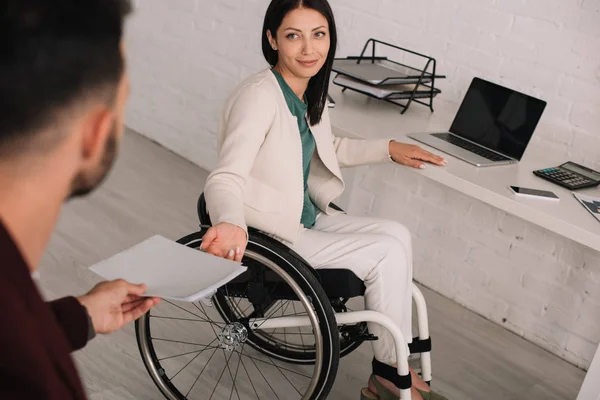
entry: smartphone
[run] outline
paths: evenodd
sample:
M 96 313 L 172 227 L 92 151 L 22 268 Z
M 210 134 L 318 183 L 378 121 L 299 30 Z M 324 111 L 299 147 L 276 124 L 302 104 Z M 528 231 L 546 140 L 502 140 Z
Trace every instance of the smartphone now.
M 514 195 L 522 196 L 539 197 L 537 198 L 552 200 L 559 200 L 559 197 L 555 194 L 553 192 L 535 189 L 521 187 L 515 186 L 510 186 L 511 190 L 516 194 Z

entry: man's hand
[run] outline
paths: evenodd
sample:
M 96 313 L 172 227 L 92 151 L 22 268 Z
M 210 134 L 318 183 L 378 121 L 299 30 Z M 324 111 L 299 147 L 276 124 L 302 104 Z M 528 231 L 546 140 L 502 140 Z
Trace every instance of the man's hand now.
M 221 223 L 210 228 L 204 236 L 201 246 L 201 250 L 216 256 L 239 262 L 241 262 L 247 243 L 247 236 L 245 231 L 236 225 L 228 223 Z
M 147 298 L 141 297 L 146 290 L 146 285 L 135 285 L 123 280 L 115 280 L 117 281 L 103 282 L 98 284 L 88 293 L 78 298 L 79 302 L 86 308 L 91 318 L 96 333 L 105 334 L 111 333 L 119 329 L 140 317 L 160 302 L 160 298 Z
M 391 141 L 389 147 L 389 154 L 396 163 L 416 168 L 425 168 L 425 163 L 421 162 L 424 161 L 440 166 L 446 165 L 446 160 L 443 158 L 427 151 L 420 147 L 420 146 L 397 142 L 395 141 Z

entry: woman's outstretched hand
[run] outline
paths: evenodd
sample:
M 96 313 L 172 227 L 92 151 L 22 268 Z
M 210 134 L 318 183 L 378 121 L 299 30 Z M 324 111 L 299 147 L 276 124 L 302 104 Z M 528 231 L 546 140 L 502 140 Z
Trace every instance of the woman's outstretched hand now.
M 216 256 L 239 262 L 241 262 L 247 243 L 247 236 L 245 231 L 236 225 L 228 223 L 220 223 L 210 228 L 204 236 L 202 242 L 200 249 Z
M 440 166 L 446 165 L 446 160 L 442 157 L 436 155 L 425 150 L 420 147 L 421 146 L 391 141 L 389 145 L 389 151 L 390 155 L 395 162 L 399 164 L 409 166 L 415 168 L 425 168 L 425 164 L 423 161 L 431 163 Z

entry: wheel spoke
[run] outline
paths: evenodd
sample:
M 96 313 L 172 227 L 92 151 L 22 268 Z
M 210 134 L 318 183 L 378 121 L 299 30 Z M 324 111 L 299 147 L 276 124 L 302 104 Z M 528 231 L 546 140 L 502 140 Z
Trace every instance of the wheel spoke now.
M 182 307 L 167 300 L 165 300 L 166 303 L 171 304 L 171 305 L 184 311 L 195 316 L 201 320 L 203 320 L 204 319 L 200 316 Z M 218 326 L 220 324 L 213 322 L 209 321 L 205 321 Z M 155 318 L 165 318 L 167 317 L 153 316 Z
M 172 317 L 156 316 L 150 315 L 151 318 L 161 319 L 176 320 L 187 321 L 208 323 L 219 326 L 222 324 L 216 323 L 216 322 L 203 319 L 196 319 L 180 318 Z
M 212 359 L 216 353 L 218 349 L 216 347 L 211 356 L 201 371 L 198 375 L 196 379 L 188 391 L 185 396 L 187 399 L 187 397 L 192 390 L 195 385 L 206 368 L 209 364 Z
M 282 368 L 281 368 L 275 364 L 273 360 L 269 357 L 268 358 L 270 362 L 271 360 L 271 363 L 282 375 L 298 393 L 301 397 L 302 395 L 302 394 L 290 380 L 282 371 Z M 284 370 L 290 371 L 292 370 L 285 369 Z
M 265 361 L 247 354 L 242 355 L 252 360 L 254 360 L 270 365 L 274 365 L 276 368 L 287 371 L 306 378 L 308 379 L 312 379 L 312 377 L 293 370 L 278 366 L 279 365 L 274 364 L 272 360 L 269 358 L 271 361 L 271 363 Z
M 233 379 L 234 381 L 234 385 L 231 391 L 230 395 L 229 400 L 231 400 L 233 395 L 233 390 L 235 387 L 235 382 L 237 378 L 239 370 L 241 360 L 241 356 L 239 354 L 238 356 L 238 363 L 236 369 L 235 375 Z M 240 397 L 236 387 L 236 393 L 238 397 L 238 400 L 240 400 Z
M 302 328 L 298 327 L 299 334 L 302 342 L 302 345 L 305 349 L 305 345 L 304 340 L 301 330 L 301 329 Z M 295 315 L 298 315 L 295 306 L 294 302 L 293 304 L 293 307 Z M 306 352 L 306 350 L 303 351 Z
M 227 370 L 229 360 L 226 359 L 226 355 L 225 357 L 226 361 L 226 365 L 223 369 L 220 375 L 215 387 L 212 392 L 210 397 L 209 400 L 212 399 L 213 396 L 220 382 L 225 371 L 226 368 Z M 230 358 L 232 357 L 233 353 L 233 351 L 230 356 Z
M 193 351 L 180 354 L 163 358 L 158 359 L 158 361 L 162 361 L 182 356 L 204 351 L 205 350 L 195 350 L 197 351 Z M 219 348 L 215 346 L 211 346 L 206 348 L 214 349 L 212 348 Z
M 247 369 L 244 362 L 243 361 L 242 356 L 245 346 L 245 342 L 242 346 L 241 352 L 242 353 L 238 354 L 239 358 L 248 378 L 251 385 L 258 399 L 260 400 L 260 398 L 253 383 L 252 378 L 251 378 Z
M 172 375 L 171 380 L 173 380 L 178 374 L 195 360 L 203 351 L 201 351 L 195 356 L 185 365 L 173 376 Z M 216 348 L 213 353 L 213 355 L 215 351 L 216 353 Z M 214 341 L 209 344 L 209 345 L 213 343 Z M 216 342 L 216 339 L 215 340 Z
M 253 357 L 247 355 L 242 353 L 239 353 L 242 355 L 249 358 L 255 366 L 258 371 L 261 375 L 271 390 L 275 395 L 277 398 L 278 400 L 279 398 L 277 395 L 277 394 L 271 385 L 268 379 L 266 379 L 266 378 L 260 369 L 256 364 Z M 261 361 L 263 360 L 255 359 Z
M 150 339 L 153 340 L 169 342 L 182 344 L 186 344 L 199 346 L 210 347 L 212 343 L 213 343 L 218 339 L 214 339 L 211 343 L 207 345 L 198 343 L 189 342 L 173 340 L 168 339 L 151 337 Z
M 231 371 L 231 369 L 229 366 L 229 361 L 233 356 L 234 353 L 232 351 L 228 360 L 224 349 L 223 348 L 223 353 L 224 357 L 226 360 L 226 366 L 229 372 L 229 374 L 232 380 L 232 394 L 233 392 L 234 388 L 239 400 L 239 393 L 236 386 L 235 380 Z M 236 375 L 237 377 L 237 372 Z

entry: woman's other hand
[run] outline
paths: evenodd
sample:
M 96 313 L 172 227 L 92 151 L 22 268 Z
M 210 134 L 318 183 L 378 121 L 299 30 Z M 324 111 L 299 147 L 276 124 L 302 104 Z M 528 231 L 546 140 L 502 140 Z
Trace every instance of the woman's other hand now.
M 247 235 L 245 231 L 236 225 L 228 223 L 220 223 L 210 228 L 204 236 L 200 249 L 216 256 L 239 262 L 241 262 L 247 243 Z
M 396 163 L 416 168 L 425 168 L 425 164 L 423 161 L 431 163 L 440 166 L 446 165 L 447 161 L 442 157 L 438 156 L 423 149 L 419 146 L 415 145 L 391 141 L 389 147 L 389 152 L 391 157 Z

